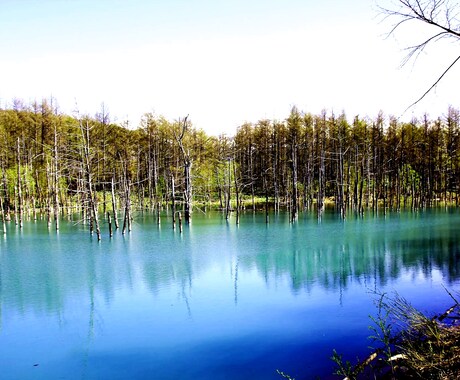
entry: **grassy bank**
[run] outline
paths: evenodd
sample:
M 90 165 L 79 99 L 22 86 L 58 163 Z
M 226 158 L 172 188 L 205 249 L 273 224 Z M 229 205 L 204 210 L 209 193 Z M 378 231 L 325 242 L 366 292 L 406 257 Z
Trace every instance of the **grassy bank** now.
M 380 380 L 401 379 L 449 380 L 460 379 L 460 304 L 452 294 L 448 292 L 453 301 L 453 306 L 440 315 L 428 316 L 413 307 L 408 301 L 396 294 L 390 296 L 386 294 L 380 294 L 377 302 L 378 312 L 377 317 L 371 317 L 373 324 L 371 328 L 373 332 L 372 339 L 377 347 L 368 358 L 354 365 L 349 362 L 343 362 L 341 356 L 334 351 L 332 358 L 337 365 L 335 373 L 344 380 L 376 379 Z

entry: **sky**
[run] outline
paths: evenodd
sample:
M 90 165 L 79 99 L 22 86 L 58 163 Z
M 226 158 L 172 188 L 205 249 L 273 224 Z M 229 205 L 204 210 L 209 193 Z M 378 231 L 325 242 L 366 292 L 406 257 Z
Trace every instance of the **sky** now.
M 458 54 L 458 46 L 448 42 L 440 43 L 425 51 L 416 61 L 401 67 L 405 49 L 429 32 L 428 27 L 405 26 L 388 38 L 393 21 L 384 19 L 377 6 L 396 7 L 397 0 L 136 0 L 0 0 L 0 107 L 11 105 L 14 97 L 28 102 L 54 97 L 61 112 L 95 115 L 104 103 L 112 122 L 125 123 L 134 128 L 139 125 L 142 115 L 149 112 L 174 120 L 188 115 L 194 126 L 214 135 L 222 134 L 235 135 L 238 125 L 263 119 L 284 120 L 294 105 L 301 111 L 317 114 L 324 110 L 338 114 L 344 112 L 350 121 L 356 115 L 373 118 L 380 112 L 407 119 L 427 113 L 434 118 L 445 114 L 449 105 L 460 106 L 457 96 L 460 77 L 460 63 L 452 69 L 440 84 L 419 104 L 404 113 L 407 107 L 423 94 Z

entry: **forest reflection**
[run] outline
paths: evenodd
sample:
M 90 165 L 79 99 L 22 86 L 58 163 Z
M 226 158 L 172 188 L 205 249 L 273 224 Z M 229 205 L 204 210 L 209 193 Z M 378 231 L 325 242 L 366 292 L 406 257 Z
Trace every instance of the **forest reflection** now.
M 120 236 L 109 243 L 99 245 L 77 236 L 67 236 L 65 230 L 58 236 L 39 230 L 23 233 L 19 240 L 11 233 L 1 246 L 0 303 L 3 309 L 13 310 L 20 314 L 32 311 L 39 313 L 56 313 L 65 309 L 67 303 L 77 302 L 86 295 L 91 299 L 96 293 L 109 305 L 120 289 L 132 290 L 141 284 L 154 296 L 173 287 L 185 297 L 195 281 L 215 266 L 223 267 L 232 279 L 228 284 L 235 288 L 235 301 L 239 279 L 256 274 L 269 285 L 280 280 L 288 280 L 292 292 L 310 291 L 316 287 L 332 291 L 343 290 L 353 283 L 382 287 L 402 277 L 422 275 L 427 279 L 431 278 L 435 269 L 440 272 L 447 286 L 460 278 L 460 238 L 451 224 L 433 219 L 418 219 L 414 217 L 408 221 L 398 217 L 393 220 L 372 219 L 368 221 L 345 222 L 334 220 L 320 225 L 306 221 L 295 225 L 279 223 L 267 226 L 249 219 L 239 228 L 219 222 L 209 232 L 206 225 L 198 225 L 185 230 L 183 235 L 156 230 L 125 237 Z

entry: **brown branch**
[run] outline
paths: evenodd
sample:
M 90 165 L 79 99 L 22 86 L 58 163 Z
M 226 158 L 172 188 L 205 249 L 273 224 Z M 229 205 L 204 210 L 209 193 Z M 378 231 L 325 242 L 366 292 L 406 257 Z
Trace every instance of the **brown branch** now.
M 395 24 L 392 28 L 389 34 L 393 34 L 400 25 L 407 21 L 420 21 L 438 28 L 450 35 L 456 38 L 460 38 L 460 32 L 451 27 L 451 20 L 454 18 L 450 16 L 451 7 L 446 9 L 446 26 L 436 19 L 440 12 L 434 13 L 438 9 L 446 2 L 442 1 L 434 1 L 429 16 L 426 16 L 426 10 L 428 3 L 424 9 L 420 2 L 416 0 L 417 7 L 408 0 L 399 0 L 403 7 L 407 8 L 408 12 L 391 10 L 383 7 L 379 7 L 381 12 L 388 17 L 395 17 L 403 19 Z
M 458 56 L 452 63 L 442 74 L 426 92 L 418 99 L 409 106 L 408 106 L 404 112 L 404 113 L 408 111 L 407 110 L 411 108 L 421 101 L 432 89 L 436 86 L 447 73 L 460 59 L 460 56 Z
M 401 66 L 401 67 L 404 66 L 417 52 L 417 56 L 415 59 L 419 58 L 418 57 L 424 50 L 428 44 L 429 43 L 434 40 L 438 40 L 442 38 L 450 36 L 444 31 L 434 35 L 423 42 L 419 44 L 412 46 L 406 48 L 405 50 L 411 50 L 403 60 Z
M 390 17 L 399 19 L 397 23 L 393 25 L 388 35 L 392 35 L 402 24 L 411 21 L 418 21 L 433 26 L 437 29 L 437 33 L 419 43 L 404 49 L 410 51 L 402 61 L 401 66 L 406 65 L 413 57 L 416 61 L 419 56 L 431 42 L 436 42 L 443 38 L 451 37 L 460 40 L 460 23 L 456 17 L 457 5 L 451 5 L 447 0 L 399 0 L 400 6 L 398 10 L 393 10 L 379 6 L 381 12 L 388 18 Z M 407 107 L 404 113 L 422 100 L 442 79 L 453 66 L 460 60 L 460 56 L 458 56 L 437 79 L 420 98 Z M 444 18 L 441 14 L 443 9 L 445 9 Z

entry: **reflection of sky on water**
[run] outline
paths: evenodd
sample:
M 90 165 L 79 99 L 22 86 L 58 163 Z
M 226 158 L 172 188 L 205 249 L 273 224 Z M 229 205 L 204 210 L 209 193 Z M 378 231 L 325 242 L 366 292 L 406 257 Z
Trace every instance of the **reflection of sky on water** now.
M 289 224 L 285 215 L 274 216 L 267 227 L 264 215 L 243 214 L 239 228 L 218 216 L 195 214 L 191 226 L 185 226 L 182 235 L 172 230 L 166 218 L 160 227 L 148 216 L 140 217 L 132 233 L 124 236 L 117 233 L 111 241 L 107 237 L 100 243 L 89 237 L 83 226 L 62 223 L 60 233 L 48 232 L 45 223 L 27 223 L 20 233 L 10 224 L 7 237 L 0 244 L 1 277 L 0 288 L 0 365 L 12 378 L 57 377 L 73 367 L 75 378 L 142 378 L 156 374 L 158 378 L 225 378 L 225 374 L 238 378 L 270 378 L 278 368 L 298 378 L 310 373 L 324 376 L 332 366 L 328 359 L 333 348 L 350 354 L 351 359 L 368 348 L 368 315 L 374 312 L 372 290 L 398 291 L 423 310 L 437 310 L 451 305 L 441 285 L 455 288 L 459 281 L 459 213 L 432 212 L 424 214 L 391 214 L 386 217 L 349 218 L 345 223 L 327 214 L 320 225 L 315 218 L 305 214 L 297 224 Z M 32 371 L 31 362 L 47 363 Z

